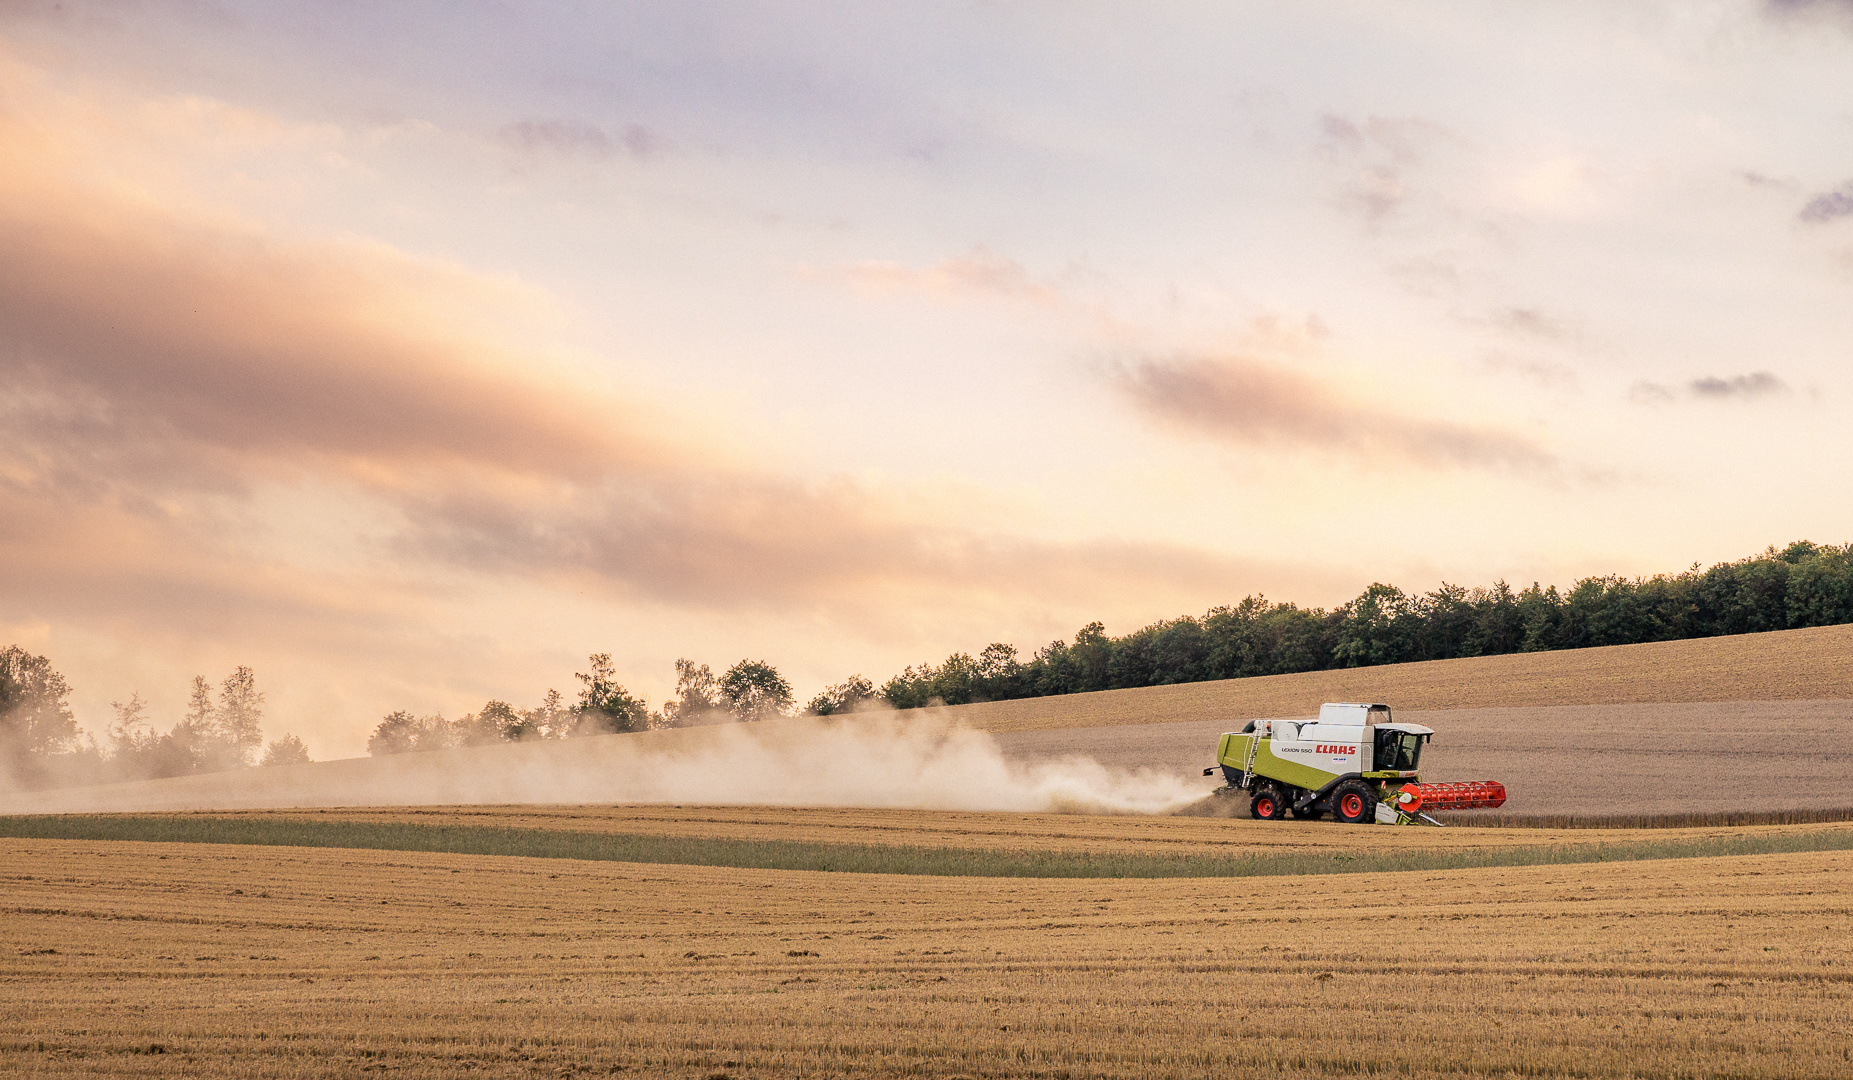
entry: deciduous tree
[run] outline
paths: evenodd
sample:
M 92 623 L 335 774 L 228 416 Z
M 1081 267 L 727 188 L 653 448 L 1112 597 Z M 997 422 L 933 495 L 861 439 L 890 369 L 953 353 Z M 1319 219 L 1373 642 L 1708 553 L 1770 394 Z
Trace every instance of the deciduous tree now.
M 0 652 L 0 756 L 17 762 L 29 758 L 42 758 L 71 749 L 77 741 L 77 728 L 68 701 L 70 689 L 63 676 L 53 669 L 46 657 L 32 655 L 15 644 Z
M 522 734 L 524 723 L 522 716 L 508 703 L 498 700 L 489 700 L 479 712 L 465 715 L 454 723 L 459 744 L 465 746 L 477 746 L 517 740 Z
M 822 716 L 854 712 L 860 706 L 877 699 L 878 695 L 871 681 L 857 673 L 840 683 L 830 685 L 813 698 L 805 710 L 811 714 Z
M 589 735 L 640 731 L 647 729 L 649 713 L 646 702 L 633 696 L 616 681 L 615 666 L 609 654 L 593 654 L 589 659 L 590 673 L 576 673 L 576 677 L 584 684 L 576 712 L 576 722 L 569 733 L 573 735 Z
M 688 726 L 710 722 L 717 717 L 725 719 L 727 704 L 716 678 L 707 664 L 697 665 L 691 660 L 680 657 L 675 663 L 677 673 L 676 696 L 662 706 L 663 720 L 666 726 Z
M 266 745 L 261 761 L 262 766 L 273 766 L 306 763 L 311 760 L 306 745 L 294 735 L 287 733 Z
M 742 660 L 727 671 L 719 680 L 719 689 L 729 709 L 737 720 L 744 722 L 791 715 L 794 705 L 791 685 L 770 665 L 762 661 Z
M 388 715 L 376 727 L 368 742 L 369 754 L 376 756 L 412 752 L 445 749 L 455 745 L 455 728 L 440 715 L 417 717 L 409 712 L 401 710 Z
M 227 756 L 244 765 L 250 765 L 263 745 L 261 730 L 265 695 L 257 689 L 254 672 L 251 667 L 241 665 L 222 682 L 215 716 L 217 732 L 229 746 L 230 752 Z

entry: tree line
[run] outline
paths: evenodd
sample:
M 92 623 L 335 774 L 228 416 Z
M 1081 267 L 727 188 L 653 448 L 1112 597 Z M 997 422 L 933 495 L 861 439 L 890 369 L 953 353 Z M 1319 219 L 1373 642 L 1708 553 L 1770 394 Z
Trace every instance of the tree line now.
M 448 721 L 440 714 L 419 717 L 403 710 L 390 713 L 376 725 L 368 741 L 368 752 L 374 756 L 468 746 L 567 738 L 729 722 L 746 722 L 794 715 L 797 711 L 790 682 L 765 661 L 742 660 L 717 678 L 710 667 L 684 658 L 676 660 L 677 682 L 675 695 L 655 710 L 619 683 L 610 654 L 592 654 L 588 659 L 589 672 L 575 673 L 582 686 L 577 699 L 569 702 L 556 688 L 547 690 L 536 707 L 520 710 L 504 701 L 491 699 L 479 710 Z
M 0 778 L 30 788 L 158 778 L 309 761 L 305 743 L 288 733 L 265 745 L 261 732 L 265 697 L 250 666 L 240 666 L 215 689 L 203 676 L 195 676 L 185 714 L 165 732 L 154 725 L 139 691 L 112 706 L 114 716 L 102 742 L 79 728 L 69 704 L 70 686 L 45 656 L 35 656 L 16 645 L 0 652 Z M 678 659 L 676 694 L 655 711 L 619 683 L 611 655 L 592 654 L 576 701 L 550 688 L 533 709 L 519 709 L 498 699 L 454 720 L 399 710 L 377 723 L 368 740 L 369 754 L 381 755 L 498 743 L 555 739 L 797 715 L 791 683 L 766 661 L 743 660 L 717 677 L 709 666 Z
M 1837 546 L 1800 541 L 1747 558 L 1643 579 L 1610 575 L 1582 579 L 1566 591 L 1534 584 L 1518 592 L 1503 581 L 1475 589 L 1446 583 L 1424 595 L 1377 582 L 1352 601 L 1330 611 L 1248 597 L 1239 604 L 1149 625 L 1120 637 L 1109 636 L 1100 622 L 1088 623 L 1069 641 L 1053 641 L 1022 661 L 1014 645 L 994 643 L 977 654 L 955 653 L 941 663 L 911 666 L 883 684 L 878 697 L 899 709 L 1384 664 L 1673 640 L 1853 623 L 1853 544 Z
M 186 713 L 167 731 L 157 729 L 138 691 L 125 702 L 111 702 L 114 716 L 101 743 L 78 727 L 68 702 L 70 687 L 45 656 L 35 656 L 15 644 L 0 652 L 0 770 L 28 787 L 170 777 L 202 772 L 309 761 L 306 745 L 289 733 L 265 745 L 261 732 L 265 697 L 250 666 L 239 666 L 214 689 L 204 676 L 194 676 Z
M 717 677 L 709 666 L 678 658 L 675 694 L 656 709 L 621 685 L 610 654 L 591 654 L 575 700 L 550 688 L 531 709 L 496 700 L 453 720 L 397 710 L 378 721 L 367 742 L 372 755 L 776 718 L 800 714 L 834 715 L 870 708 L 902 709 L 1405 662 L 1660 641 L 1853 623 L 1853 547 L 1801 542 L 1736 561 L 1646 578 L 1589 577 L 1565 591 L 1536 584 L 1517 592 L 1504 582 L 1473 589 L 1447 583 L 1420 595 L 1378 582 L 1335 610 L 1272 602 L 1258 596 L 1111 637 L 1099 621 L 1086 624 L 1070 641 L 1054 640 L 1023 661 L 1016 646 L 1001 643 L 906 669 L 880 686 L 858 674 L 825 688 L 800 710 L 789 682 L 765 660 L 742 660 Z M 164 733 L 151 722 L 139 693 L 112 704 L 115 715 L 102 744 L 78 729 L 68 704 L 69 687 L 46 659 L 14 646 L 0 652 L 0 771 L 29 786 L 99 782 L 308 761 L 306 747 L 291 734 L 262 744 L 263 697 L 251 668 L 240 666 L 214 690 L 203 676 L 195 676 L 185 715 Z

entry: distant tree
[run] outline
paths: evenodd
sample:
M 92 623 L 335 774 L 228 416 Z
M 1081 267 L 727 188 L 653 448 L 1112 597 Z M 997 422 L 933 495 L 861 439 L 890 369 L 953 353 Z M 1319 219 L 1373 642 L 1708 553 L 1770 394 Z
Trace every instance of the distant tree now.
M 907 709 L 928 706 L 934 699 L 934 684 L 938 671 L 929 664 L 923 664 L 918 667 L 910 665 L 901 673 L 893 677 L 882 686 L 879 696 L 895 709 Z
M 1498 580 L 1490 590 L 1475 590 L 1475 601 L 1472 623 L 1463 642 L 1463 655 L 1501 655 L 1518 651 L 1523 638 L 1524 629 L 1517 596 L 1504 580 Z
M 1000 700 L 1021 696 L 1020 684 L 1024 667 L 1017 657 L 1018 651 L 1015 646 L 1004 643 L 991 643 L 978 655 L 974 670 L 979 700 Z
M 1420 615 L 1416 602 L 1394 586 L 1375 582 L 1359 597 L 1346 607 L 1333 659 L 1342 666 L 1352 667 L 1400 662 L 1408 658 L 1411 648 L 1410 638 Z
M 544 696 L 540 706 L 521 712 L 519 726 L 508 734 L 509 741 L 530 741 L 542 739 L 564 737 L 571 726 L 573 711 L 558 690 L 550 688 Z
M 177 774 L 168 763 L 173 758 L 171 738 L 157 733 L 147 717 L 146 704 L 138 693 L 132 693 L 129 702 L 110 702 L 115 715 L 106 732 L 111 771 L 118 778 L 127 779 Z M 190 767 L 190 760 L 176 766 L 183 770 Z
M 215 715 L 217 732 L 228 745 L 230 751 L 226 756 L 238 764 L 250 765 L 263 745 L 261 730 L 265 695 L 257 689 L 253 668 L 241 665 L 221 683 L 219 702 Z
M 261 766 L 272 766 L 308 763 L 310 759 L 306 745 L 294 735 L 286 733 L 278 739 L 267 744 L 261 759 Z
M 219 713 L 213 698 L 211 686 L 204 676 L 194 675 L 188 705 L 182 718 L 165 737 L 166 744 L 162 752 L 163 761 L 154 775 L 185 775 L 217 767 L 223 740 L 219 726 Z
M 794 708 L 792 687 L 773 667 L 762 661 L 742 660 L 727 671 L 720 679 L 718 685 L 728 709 L 739 722 L 754 721 L 790 715 Z
M 615 667 L 609 654 L 593 654 L 589 659 L 590 673 L 576 673 L 576 677 L 584 684 L 579 701 L 574 724 L 569 735 L 590 735 L 641 731 L 647 729 L 649 713 L 646 702 L 633 696 L 616 681 Z
M 1104 633 L 1104 625 L 1097 621 L 1088 624 L 1076 633 L 1073 644 L 1056 640 L 1037 652 L 1032 660 L 1031 693 L 1038 695 L 1063 694 L 1093 691 L 1108 688 L 1111 665 L 1112 644 Z
M 369 755 L 378 756 L 410 752 L 413 748 L 417 722 L 414 714 L 401 710 L 387 715 L 375 728 L 368 741 Z
M 718 716 L 724 718 L 727 711 L 727 702 L 720 690 L 718 681 L 707 664 L 697 665 L 687 658 L 678 658 L 675 663 L 677 678 L 675 696 L 661 707 L 664 726 L 687 726 L 710 722 Z
M 1111 654 L 1111 643 L 1101 622 L 1094 621 L 1077 632 L 1069 654 L 1078 690 L 1085 692 L 1108 688 Z
M 145 779 L 187 775 L 197 770 L 199 761 L 192 743 L 175 737 L 180 727 L 165 734 L 158 732 L 148 718 L 146 704 L 138 693 L 132 693 L 129 702 L 110 702 L 115 716 L 107 728 L 108 774 L 117 779 Z
M 977 663 L 971 655 L 962 652 L 951 655 L 928 676 L 926 690 L 930 702 L 947 705 L 958 705 L 967 704 L 975 700 Z
M 454 748 L 459 745 L 459 734 L 455 723 L 446 720 L 441 714 L 432 714 L 418 719 L 413 742 L 413 751 L 430 751 Z
M 132 748 L 155 734 L 146 714 L 146 704 L 137 692 L 133 692 L 128 703 L 111 701 L 111 707 L 115 714 L 107 733 L 110 742 L 119 752 L 123 747 Z
M 195 675 L 193 679 L 188 706 L 181 723 L 203 735 L 215 733 L 218 711 L 213 700 L 211 688 L 204 676 Z
M 477 713 L 464 715 L 454 724 L 459 744 L 465 746 L 479 746 L 518 739 L 522 735 L 524 719 L 509 703 L 492 699 Z
M 1793 627 L 1825 626 L 1853 622 L 1853 544 L 1846 549 L 1818 548 L 1815 557 L 1799 563 L 1790 577 L 1788 594 L 1785 600 L 1789 625 Z
M 203 675 L 193 677 L 188 705 L 181 721 L 169 732 L 156 756 L 160 762 L 145 764 L 160 775 L 176 775 L 250 767 L 262 745 L 261 729 L 264 695 L 257 689 L 251 667 L 240 666 L 222 682 L 220 698 L 215 702 L 211 686 Z
M 451 748 L 456 744 L 456 729 L 440 715 L 417 717 L 408 712 L 401 710 L 388 715 L 376 727 L 368 742 L 369 754 L 376 756 Z
M 0 758 L 21 762 L 70 750 L 77 741 L 77 727 L 68 703 L 69 686 L 44 656 L 33 656 L 15 644 L 0 652 Z
M 805 711 L 811 714 L 821 716 L 853 712 L 860 706 L 877 698 L 877 693 L 871 681 L 857 673 L 840 683 L 828 686 L 810 701 Z

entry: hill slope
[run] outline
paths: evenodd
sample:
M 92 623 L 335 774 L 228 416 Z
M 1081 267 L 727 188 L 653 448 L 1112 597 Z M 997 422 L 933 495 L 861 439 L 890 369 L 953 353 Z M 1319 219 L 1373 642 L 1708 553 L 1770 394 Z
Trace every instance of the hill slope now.
M 869 715 L 825 722 L 795 720 L 356 759 L 58 791 L 0 793 L 0 813 L 306 806 L 655 802 L 1012 810 L 1088 807 L 1123 812 L 1195 797 L 1220 783 L 1199 774 L 1212 757 L 1218 734 L 1254 717 L 1310 715 L 1325 700 L 1386 700 L 1406 719 L 1438 729 L 1423 770 L 1432 779 L 1501 779 L 1512 794 L 1507 810 L 1524 813 L 1667 813 L 1730 809 L 1776 810 L 1848 805 L 1853 751 L 1853 626 L 1714 639 L 1423 663 L 982 704 L 901 714 L 902 725 Z M 1063 763 L 1077 753 L 1115 770 L 1152 769 L 1149 782 Z M 973 735 L 944 740 L 947 721 L 995 733 L 996 747 Z
M 1691 640 L 1436 661 L 1129 689 L 948 707 L 947 714 L 968 725 L 997 732 L 1312 715 L 1325 701 L 1383 701 L 1405 710 L 1422 710 L 1713 702 L 1853 699 L 1853 625 Z

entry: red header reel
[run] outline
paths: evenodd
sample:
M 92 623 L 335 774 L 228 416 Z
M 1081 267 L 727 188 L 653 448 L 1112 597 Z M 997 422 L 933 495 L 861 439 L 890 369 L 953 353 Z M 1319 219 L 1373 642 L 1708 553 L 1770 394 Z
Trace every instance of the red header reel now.
M 1419 810 L 1449 810 L 1495 808 L 1502 806 L 1507 799 L 1503 784 L 1495 781 L 1477 782 L 1408 784 L 1393 793 L 1394 807 L 1407 813 L 1413 813 Z

